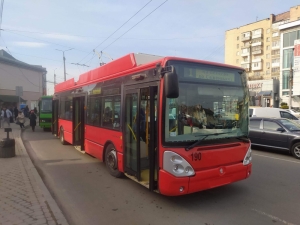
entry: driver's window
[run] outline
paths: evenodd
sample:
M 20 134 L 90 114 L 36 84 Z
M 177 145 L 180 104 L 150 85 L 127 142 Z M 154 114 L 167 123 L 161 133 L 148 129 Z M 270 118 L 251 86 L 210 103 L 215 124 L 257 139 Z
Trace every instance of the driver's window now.
M 281 126 L 274 122 L 270 121 L 265 121 L 264 120 L 263 125 L 264 130 L 277 131 L 278 128 L 281 128 Z

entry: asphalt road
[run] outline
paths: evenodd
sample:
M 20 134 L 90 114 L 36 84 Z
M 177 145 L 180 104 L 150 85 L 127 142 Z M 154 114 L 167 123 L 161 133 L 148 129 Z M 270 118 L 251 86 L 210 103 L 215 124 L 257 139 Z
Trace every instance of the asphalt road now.
M 253 171 L 249 179 L 225 186 L 189 195 L 177 197 L 167 197 L 149 191 L 142 186 L 127 178 L 118 179 L 109 175 L 104 164 L 86 154 L 82 154 L 69 145 L 64 146 L 60 144 L 59 140 L 50 133 L 37 128 L 35 133 L 27 128 L 22 135 L 26 148 L 46 185 L 71 225 L 97 225 L 101 224 L 112 225 L 181 225 L 185 224 L 210 225 L 236 225 L 300 224 L 300 174 L 300 161 L 285 153 L 272 152 L 260 149 L 253 151 Z

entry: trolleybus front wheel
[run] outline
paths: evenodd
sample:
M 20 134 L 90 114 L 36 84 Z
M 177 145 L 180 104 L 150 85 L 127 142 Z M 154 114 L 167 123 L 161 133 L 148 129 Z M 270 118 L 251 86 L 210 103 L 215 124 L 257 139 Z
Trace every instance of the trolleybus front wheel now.
M 124 174 L 118 170 L 117 155 L 117 153 L 114 146 L 111 144 L 110 144 L 106 147 L 105 152 L 105 161 L 106 167 L 111 175 L 115 177 L 119 178 Z

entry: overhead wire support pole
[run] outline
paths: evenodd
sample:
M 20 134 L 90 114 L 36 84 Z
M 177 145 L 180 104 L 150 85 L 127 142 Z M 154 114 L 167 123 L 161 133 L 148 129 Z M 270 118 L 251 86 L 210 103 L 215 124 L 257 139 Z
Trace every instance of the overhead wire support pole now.
M 64 81 L 66 81 L 66 73 L 65 60 L 64 52 L 68 51 L 73 49 L 74 48 L 69 48 L 71 49 L 63 50 L 55 49 L 55 50 L 63 52 L 63 56 L 64 70 Z

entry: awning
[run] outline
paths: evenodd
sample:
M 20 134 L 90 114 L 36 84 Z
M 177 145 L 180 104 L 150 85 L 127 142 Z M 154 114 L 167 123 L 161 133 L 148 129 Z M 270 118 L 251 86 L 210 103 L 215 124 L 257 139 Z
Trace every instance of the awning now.
M 271 96 L 272 95 L 272 91 L 270 90 L 268 91 L 262 91 L 257 94 L 259 96 Z
M 19 102 L 19 98 L 18 96 L 6 95 L 0 95 L 0 102 L 6 102 L 17 103 Z M 20 102 L 26 102 L 26 100 L 25 100 L 20 97 Z

